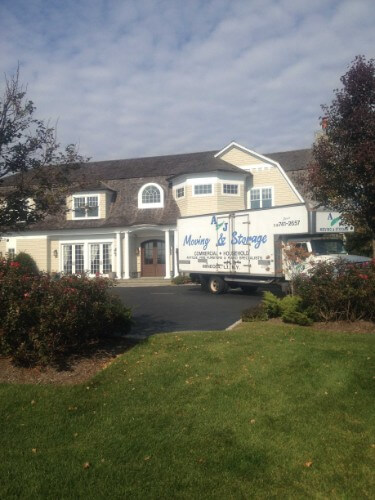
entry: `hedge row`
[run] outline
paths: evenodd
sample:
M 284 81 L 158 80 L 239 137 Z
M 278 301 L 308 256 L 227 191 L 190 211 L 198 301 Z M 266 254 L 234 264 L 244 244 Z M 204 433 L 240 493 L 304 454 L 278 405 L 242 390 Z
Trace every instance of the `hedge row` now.
M 54 281 L 47 273 L 26 272 L 22 264 L 16 261 L 0 260 L 0 354 L 11 356 L 16 363 L 24 365 L 41 364 L 52 364 L 61 358 L 79 351 L 82 347 L 98 342 L 101 337 L 119 332 L 124 333 L 129 332 L 131 325 L 131 314 L 129 309 L 125 308 L 117 298 L 109 293 L 110 281 L 104 278 L 89 279 L 85 276 L 66 276 Z

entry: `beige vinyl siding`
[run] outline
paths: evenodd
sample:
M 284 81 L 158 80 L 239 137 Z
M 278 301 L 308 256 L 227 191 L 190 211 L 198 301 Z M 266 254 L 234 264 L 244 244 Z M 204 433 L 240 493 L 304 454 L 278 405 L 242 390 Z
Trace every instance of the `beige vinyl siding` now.
M 176 198 L 176 193 L 175 196 L 175 200 L 178 207 L 180 211 L 180 215 L 184 217 L 187 213 L 188 209 L 188 193 L 187 195 L 188 186 L 185 185 L 184 187 L 185 191 L 185 196 L 181 198 Z M 174 190 L 174 194 L 176 192 L 175 188 Z M 191 191 L 191 186 L 190 189 Z
M 6 251 L 6 241 L 5 239 L 1 239 L 0 242 L 0 257 L 5 257 Z
M 42 271 L 48 271 L 48 250 L 47 252 L 48 243 L 47 239 L 32 239 L 27 238 L 23 239 L 17 239 L 17 253 L 24 252 L 28 253 L 35 261 L 39 270 Z
M 207 213 L 218 212 L 218 195 L 219 185 L 212 182 L 213 186 L 213 194 L 205 196 L 203 195 L 197 196 L 193 196 L 193 186 L 189 185 L 186 186 L 186 213 L 180 215 L 185 216 L 198 215 Z
M 259 171 L 253 170 L 252 172 L 252 180 L 251 187 L 273 187 L 274 197 L 273 203 L 275 206 L 286 205 L 301 202 L 287 181 L 281 173 L 279 169 L 275 167 L 271 167 L 270 169 L 260 170 Z
M 57 240 L 51 240 L 49 243 L 49 247 L 48 251 L 49 255 L 49 263 L 50 261 L 49 270 L 51 272 L 59 272 L 59 250 L 60 252 L 59 245 L 59 241 Z M 57 252 L 57 257 L 54 256 L 54 251 L 56 250 Z
M 246 203 L 244 191 L 244 184 L 240 180 L 237 184 L 239 185 L 239 195 L 226 195 L 222 193 L 222 184 L 226 181 L 222 181 L 218 183 L 213 183 L 213 194 L 206 196 L 193 196 L 193 186 L 189 185 L 185 186 L 185 198 L 177 199 L 176 202 L 180 210 L 181 216 L 189 216 L 226 211 L 241 210 L 246 208 Z
M 222 193 L 223 187 L 221 186 L 227 182 L 223 181 L 218 186 L 218 193 L 219 191 L 217 205 L 219 212 L 227 211 L 242 210 L 246 208 L 246 205 L 244 191 L 244 186 L 243 182 L 233 183 L 231 184 L 238 184 L 239 188 L 239 195 L 230 195 Z
M 260 159 L 236 147 L 232 147 L 225 153 L 219 157 L 223 160 L 231 164 L 236 166 L 241 167 L 249 165 L 258 164 L 262 162 Z
M 107 193 L 99 193 L 99 218 L 106 218 L 107 214 L 107 198 L 109 198 L 109 196 L 107 196 Z

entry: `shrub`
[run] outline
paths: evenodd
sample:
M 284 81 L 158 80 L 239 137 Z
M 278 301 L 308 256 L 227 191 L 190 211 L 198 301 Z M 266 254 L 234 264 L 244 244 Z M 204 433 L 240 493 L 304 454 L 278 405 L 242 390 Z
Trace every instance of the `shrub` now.
M 243 311 L 241 317 L 242 321 L 246 322 L 261 321 L 267 321 L 269 318 L 266 309 L 262 303 L 255 306 L 251 307 L 248 308 Z
M 179 285 L 191 283 L 192 281 L 190 277 L 185 275 L 178 275 L 180 276 L 175 277 L 171 280 L 173 284 Z
M 287 295 L 282 299 L 280 304 L 281 310 L 281 315 L 296 312 L 302 312 L 303 307 L 302 306 L 302 298 L 296 295 Z
M 307 326 L 312 325 L 313 321 L 306 313 L 297 311 L 295 310 L 287 310 L 289 311 L 285 311 L 282 315 L 282 318 L 283 322 L 297 324 L 303 326 Z
M 65 276 L 56 282 L 49 276 L 41 273 L 34 276 L 21 273 L 19 263 L 2 261 L 0 265 L 0 315 L 2 319 L 0 327 L 0 353 L 11 356 L 16 363 L 26 365 L 55 363 L 59 358 L 69 356 L 88 344 L 96 343 L 103 335 L 110 335 L 119 331 L 126 334 L 131 328 L 131 312 L 121 304 L 118 298 L 111 295 L 108 290 L 111 281 L 101 278 L 90 279 L 85 276 Z
M 268 291 L 265 291 L 263 295 L 263 304 L 269 318 L 273 318 L 278 317 L 282 314 L 282 308 L 281 304 L 282 300 L 274 295 L 274 294 Z
M 294 295 L 288 295 L 281 299 L 270 292 L 266 291 L 264 294 L 263 302 L 263 306 L 269 318 L 276 317 L 281 317 L 284 322 L 302 325 L 311 325 L 313 322 L 310 309 L 308 308 L 304 311 L 304 305 L 301 297 Z
M 361 319 L 375 321 L 375 261 L 358 264 L 351 264 L 344 260 L 332 262 L 321 262 L 316 264 L 309 275 L 297 276 L 294 280 L 294 288 L 296 292 L 302 299 L 303 310 L 309 310 L 309 315 L 314 315 L 317 319 L 325 321 L 346 320 L 352 321 Z
M 36 263 L 34 259 L 28 254 L 24 252 L 19 252 L 13 259 L 14 262 L 18 262 L 20 265 L 20 272 L 26 274 L 35 275 L 39 273 L 38 268 Z

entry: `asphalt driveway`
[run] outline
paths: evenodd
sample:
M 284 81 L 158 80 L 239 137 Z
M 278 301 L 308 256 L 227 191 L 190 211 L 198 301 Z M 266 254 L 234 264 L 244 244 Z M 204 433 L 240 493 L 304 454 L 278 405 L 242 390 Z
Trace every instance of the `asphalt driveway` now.
M 194 330 L 208 330 L 225 329 L 241 318 L 241 313 L 245 308 L 255 305 L 261 301 L 261 293 L 251 294 L 246 294 L 239 290 L 232 290 L 228 293 L 223 295 L 214 295 L 201 291 L 200 285 L 184 285 L 180 286 L 172 286 L 132 288 L 120 287 L 114 289 L 114 293 L 119 295 L 125 305 L 131 307 L 135 324 L 132 331 L 133 334 L 148 335 L 163 332 Z

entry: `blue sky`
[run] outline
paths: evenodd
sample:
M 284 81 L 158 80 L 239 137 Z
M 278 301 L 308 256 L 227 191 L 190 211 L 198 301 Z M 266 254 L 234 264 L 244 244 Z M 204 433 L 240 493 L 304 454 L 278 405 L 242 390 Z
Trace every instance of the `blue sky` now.
M 38 117 L 57 123 L 58 137 L 61 143 L 79 143 L 80 151 L 94 160 L 136 157 L 220 149 L 233 140 L 262 153 L 309 147 L 313 141 L 314 131 L 319 128 L 320 104 L 330 102 L 340 77 L 357 54 L 374 57 L 375 39 L 375 9 L 373 0 L 126 0 L 0 0 L 0 71 L 11 74 L 19 61 L 21 66 L 21 81 L 28 84 L 28 95 L 35 103 Z

